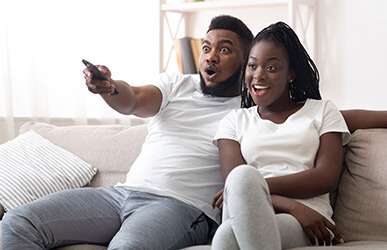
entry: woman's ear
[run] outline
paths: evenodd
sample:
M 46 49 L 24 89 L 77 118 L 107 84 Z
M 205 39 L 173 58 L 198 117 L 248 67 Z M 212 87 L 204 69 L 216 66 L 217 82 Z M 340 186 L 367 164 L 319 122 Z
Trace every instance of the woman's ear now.
M 292 82 L 295 81 L 296 77 L 296 75 L 294 71 L 290 71 L 290 73 L 288 75 L 288 79 L 287 80 L 288 82 Z

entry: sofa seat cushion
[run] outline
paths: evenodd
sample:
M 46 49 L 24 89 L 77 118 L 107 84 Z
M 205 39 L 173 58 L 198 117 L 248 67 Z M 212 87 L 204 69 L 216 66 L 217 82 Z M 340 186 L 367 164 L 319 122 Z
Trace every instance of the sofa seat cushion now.
M 337 198 L 335 206 L 334 217 L 338 228 L 343 234 L 345 241 L 361 241 L 365 240 L 380 241 L 387 241 L 387 155 L 386 151 L 387 143 L 387 129 L 368 129 L 366 130 L 358 130 L 352 136 L 347 148 L 345 159 L 345 164 L 347 168 L 344 172 L 340 181 Z

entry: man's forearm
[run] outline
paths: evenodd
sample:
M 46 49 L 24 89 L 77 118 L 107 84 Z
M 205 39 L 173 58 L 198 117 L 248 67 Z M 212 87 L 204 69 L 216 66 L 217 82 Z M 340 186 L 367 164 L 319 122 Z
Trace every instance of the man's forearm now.
M 109 106 L 118 112 L 122 114 L 126 114 L 127 115 L 132 114 L 136 103 L 136 96 L 134 92 L 134 91 L 130 85 L 123 81 L 115 80 L 111 80 L 115 82 L 114 83 L 116 89 L 119 94 L 118 95 L 102 94 L 101 95 L 101 96 Z
M 381 111 L 361 110 L 342 110 L 341 112 L 351 133 L 358 129 L 381 128 L 387 128 L 387 111 Z

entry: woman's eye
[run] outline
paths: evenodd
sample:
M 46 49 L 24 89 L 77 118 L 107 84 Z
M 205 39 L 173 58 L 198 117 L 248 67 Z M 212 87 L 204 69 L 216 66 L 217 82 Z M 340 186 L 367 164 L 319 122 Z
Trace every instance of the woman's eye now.
M 253 63 L 248 63 L 248 65 L 247 65 L 249 69 L 255 70 L 256 69 L 256 65 Z
M 266 70 L 269 72 L 273 72 L 277 70 L 277 67 L 273 65 L 268 65 L 267 67 L 266 65 Z

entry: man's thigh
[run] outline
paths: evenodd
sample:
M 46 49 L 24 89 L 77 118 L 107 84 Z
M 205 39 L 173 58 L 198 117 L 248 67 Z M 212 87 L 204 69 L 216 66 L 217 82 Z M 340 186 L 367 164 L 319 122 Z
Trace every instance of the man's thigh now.
M 169 249 L 178 249 L 193 245 L 204 244 L 208 243 L 209 239 L 209 232 L 210 228 L 209 223 L 212 222 L 203 212 L 196 208 L 174 199 L 165 197 L 156 196 L 158 198 L 135 209 L 130 211 L 124 221 L 119 231 L 114 237 L 110 244 L 108 249 L 150 249 L 155 250 L 160 249 L 164 250 Z
M 16 209 L 12 212 L 16 215 L 27 218 L 43 238 L 44 245 L 51 247 L 79 243 L 84 243 L 107 244 L 119 229 L 121 224 L 118 204 L 120 200 L 119 193 L 115 192 L 113 188 L 81 188 L 52 194 L 36 201 Z

